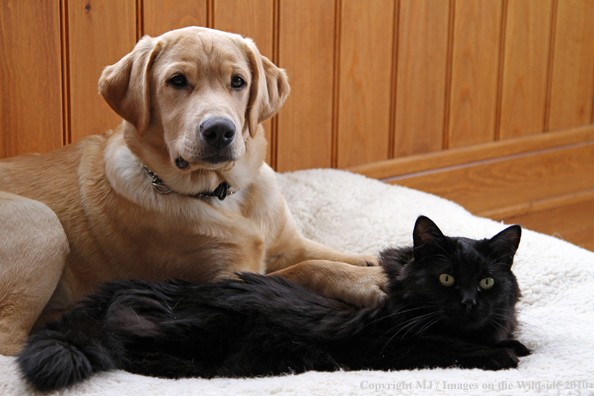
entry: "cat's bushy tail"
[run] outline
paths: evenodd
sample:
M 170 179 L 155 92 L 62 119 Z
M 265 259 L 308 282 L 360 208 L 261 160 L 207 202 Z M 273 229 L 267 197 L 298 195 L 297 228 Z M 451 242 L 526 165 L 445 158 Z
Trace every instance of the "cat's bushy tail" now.
M 76 326 L 75 328 L 54 329 L 46 328 L 31 336 L 30 336 L 24 349 L 17 358 L 19 369 L 23 378 L 37 389 L 43 391 L 49 391 L 69 386 L 88 378 L 95 373 L 117 368 L 112 356 L 105 344 L 105 337 L 96 337 L 96 329 L 86 330 Z

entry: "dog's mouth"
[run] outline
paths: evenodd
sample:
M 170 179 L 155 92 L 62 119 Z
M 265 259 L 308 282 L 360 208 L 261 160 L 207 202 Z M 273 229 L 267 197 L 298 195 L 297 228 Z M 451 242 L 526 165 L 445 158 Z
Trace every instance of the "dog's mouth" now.
M 208 157 L 202 158 L 202 161 L 211 164 L 215 165 L 216 164 L 220 164 L 220 163 L 233 161 L 236 159 L 230 158 L 227 156 L 216 154 L 218 155 L 213 155 Z
M 175 163 L 177 167 L 178 168 L 182 170 L 187 168 L 189 166 L 189 162 L 182 157 L 180 155 L 177 159 L 176 157 Z
M 202 168 L 205 164 L 208 168 L 213 167 L 217 167 L 223 164 L 234 164 L 236 160 L 235 158 L 229 156 L 218 154 L 205 157 L 199 159 L 198 161 L 203 164 Z M 188 160 L 181 156 L 178 156 L 175 160 L 175 166 L 180 170 L 186 170 L 190 171 L 196 168 L 194 167 L 190 166 L 197 161 Z
M 197 170 L 201 168 L 210 170 L 219 169 L 235 162 L 241 158 L 246 150 L 236 150 L 232 145 L 221 148 L 216 148 L 201 144 L 185 144 L 177 150 L 170 152 L 171 159 L 175 167 L 179 170 L 185 172 L 189 172 Z

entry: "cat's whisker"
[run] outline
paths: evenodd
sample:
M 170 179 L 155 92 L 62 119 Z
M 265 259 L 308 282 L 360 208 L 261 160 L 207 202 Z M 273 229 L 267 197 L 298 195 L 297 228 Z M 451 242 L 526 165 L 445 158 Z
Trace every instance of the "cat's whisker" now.
M 419 337 L 420 337 L 435 324 L 441 320 L 441 319 L 442 318 L 438 317 L 431 322 L 430 322 L 423 327 L 423 328 L 419 330 Z
M 506 328 L 506 327 L 497 321 L 492 319 L 493 318 L 489 318 L 487 321 L 488 324 L 492 326 L 496 329 L 508 330 Z
M 425 319 L 425 317 L 438 313 L 435 312 L 431 312 L 426 314 L 409 319 L 403 322 L 398 323 L 383 333 L 386 335 L 391 333 L 400 326 L 404 326 L 398 330 L 386 343 L 382 349 L 382 352 L 392 339 L 407 327 L 411 326 L 413 327 L 420 322 Z M 422 309 L 432 308 L 436 308 L 439 306 L 436 304 L 428 304 L 424 306 L 396 312 L 385 317 L 380 318 L 371 323 L 406 313 L 411 312 Z M 381 338 L 378 338 L 371 346 L 368 351 L 368 352 L 379 342 Z M 409 303 L 404 305 L 404 307 L 408 306 L 413 305 L 413 303 Z M 369 326 L 368 324 L 363 327 Z
M 422 306 L 404 310 L 400 309 L 388 315 L 379 318 L 365 325 L 366 326 L 376 323 L 380 321 L 392 318 L 401 315 L 412 312 L 425 309 L 437 308 L 440 306 L 437 304 L 427 304 Z M 416 303 L 410 303 L 404 305 L 398 308 L 402 308 L 414 305 L 416 305 Z
M 543 322 L 538 318 L 532 315 L 523 312 L 520 315 L 522 316 L 522 320 L 519 323 L 517 329 L 520 336 L 525 335 L 526 332 L 534 334 L 534 339 L 542 340 L 546 339 L 548 335 L 544 328 Z
M 385 349 L 392 340 L 402 331 L 407 328 L 409 329 L 402 335 L 401 340 L 404 340 L 407 334 L 418 325 L 426 321 L 431 322 L 436 315 L 437 317 L 430 325 L 432 325 L 440 319 L 438 312 L 431 312 L 431 313 L 423 315 L 419 317 L 414 318 L 408 321 L 409 323 L 398 330 L 395 334 L 391 336 L 385 344 L 380 353 L 381 356 Z M 396 328 L 395 326 L 391 331 Z
M 402 335 L 401 339 L 404 339 L 408 333 L 412 330 L 418 325 L 422 324 L 425 320 L 431 320 L 434 316 L 438 316 L 440 314 L 434 311 L 411 319 L 408 321 L 404 322 L 402 327 L 396 332 L 392 338 L 399 334 L 399 333 L 405 330 L 407 331 Z
M 432 326 L 436 323 L 442 320 L 442 315 L 437 312 L 435 312 L 435 314 L 425 319 L 426 324 L 418 330 L 419 335 L 420 335 L 426 331 Z
M 389 334 L 396 329 L 398 329 L 398 327 L 402 326 L 398 331 L 391 336 L 385 344 L 380 354 L 383 353 L 384 350 L 389 343 L 402 331 L 408 327 L 411 326 L 418 324 L 418 322 L 422 321 L 424 317 L 428 315 L 432 315 L 434 313 L 430 313 L 417 317 L 415 317 L 406 321 L 402 323 L 397 324 L 384 333 L 385 335 Z

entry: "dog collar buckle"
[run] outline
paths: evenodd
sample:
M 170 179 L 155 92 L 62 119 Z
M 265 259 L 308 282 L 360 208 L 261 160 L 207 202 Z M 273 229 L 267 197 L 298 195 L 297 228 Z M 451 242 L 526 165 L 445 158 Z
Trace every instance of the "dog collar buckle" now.
M 164 184 L 160 178 L 153 172 L 147 167 L 143 165 L 144 169 L 147 173 L 152 179 L 152 185 L 155 191 L 158 193 L 163 195 L 171 193 L 173 190 Z
M 160 194 L 164 195 L 167 194 L 171 193 L 172 191 L 170 188 L 163 184 L 158 184 L 153 182 L 152 184 L 154 189 Z

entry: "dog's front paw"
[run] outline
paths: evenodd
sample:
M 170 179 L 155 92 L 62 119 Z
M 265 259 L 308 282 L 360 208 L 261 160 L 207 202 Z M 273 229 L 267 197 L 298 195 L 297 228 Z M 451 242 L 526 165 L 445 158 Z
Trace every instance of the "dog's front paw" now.
M 364 267 L 356 270 L 358 276 L 352 277 L 352 283 L 345 288 L 340 298 L 346 302 L 361 307 L 373 307 L 384 304 L 387 299 L 387 295 L 384 291 L 388 281 L 385 273 L 381 267 Z
M 378 266 L 379 264 L 378 260 L 375 256 L 369 255 L 355 255 L 348 263 L 353 265 L 365 267 L 372 266 Z
M 357 306 L 361 308 L 372 307 L 383 305 L 387 300 L 387 294 L 376 285 L 367 286 L 351 299 L 350 303 Z

